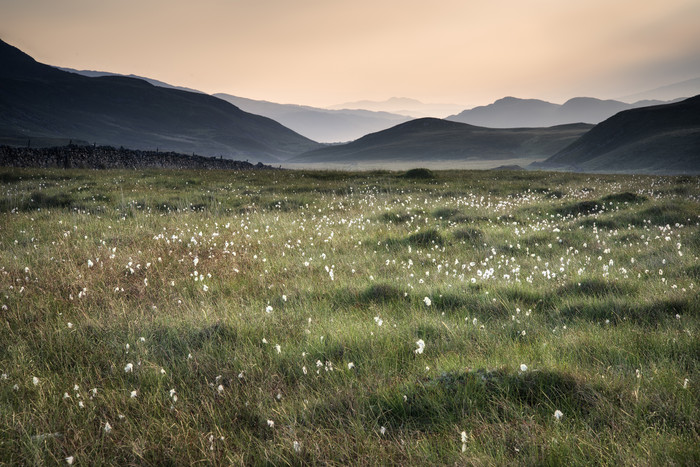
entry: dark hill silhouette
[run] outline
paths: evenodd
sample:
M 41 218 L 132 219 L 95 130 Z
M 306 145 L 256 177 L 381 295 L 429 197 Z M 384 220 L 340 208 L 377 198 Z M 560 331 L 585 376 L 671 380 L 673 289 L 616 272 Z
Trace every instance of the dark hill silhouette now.
M 225 100 L 246 112 L 270 118 L 280 123 L 286 127 L 314 141 L 325 143 L 332 143 L 352 141 L 367 134 L 385 129 L 410 119 L 406 116 L 387 112 L 378 112 L 366 110 L 331 110 L 302 105 L 286 104 L 250 99 L 223 93 L 217 93 L 212 96 Z M 115 76 L 123 76 L 141 79 L 155 86 L 206 94 L 198 90 L 174 85 L 150 78 L 134 75 L 124 75 L 110 72 L 87 70 L 78 70 L 70 68 L 58 68 L 62 70 L 90 77 Z
M 410 121 L 386 130 L 368 135 L 348 144 L 325 147 L 294 157 L 290 162 L 343 162 L 389 160 L 393 161 L 432 160 L 495 160 L 528 157 L 546 157 L 569 144 L 592 127 L 590 125 L 578 124 L 547 128 L 496 129 L 479 127 L 433 118 L 424 118 Z
M 266 161 L 276 161 L 321 146 L 270 119 L 244 112 L 233 105 L 211 96 L 154 86 L 140 79 L 113 76 L 91 78 L 67 72 L 39 63 L 16 48 L 0 41 L 0 142 L 25 142 L 32 138 L 68 138 L 108 145 L 130 147 L 136 149 L 171 151 Z
M 560 105 L 536 99 L 522 99 L 511 97 L 506 97 L 488 105 L 473 108 L 447 118 L 447 120 L 494 128 L 539 127 L 546 127 L 564 124 L 582 122 L 596 124 L 623 110 L 645 106 L 666 103 L 661 101 L 643 101 L 632 104 L 611 100 L 603 100 L 587 97 L 576 97 Z
M 621 112 L 599 124 L 573 143 L 541 163 L 533 164 L 537 168 L 603 172 L 674 173 L 700 173 L 700 95 L 677 103 L 639 108 Z

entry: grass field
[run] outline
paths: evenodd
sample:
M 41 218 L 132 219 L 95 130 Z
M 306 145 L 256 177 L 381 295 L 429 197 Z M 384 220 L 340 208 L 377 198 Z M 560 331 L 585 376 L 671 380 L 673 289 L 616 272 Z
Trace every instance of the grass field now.
M 700 177 L 597 176 L 554 173 L 444 171 L 431 174 L 269 171 L 257 172 L 0 170 L 0 464 L 332 464 L 539 464 L 700 465 L 700 260 Z

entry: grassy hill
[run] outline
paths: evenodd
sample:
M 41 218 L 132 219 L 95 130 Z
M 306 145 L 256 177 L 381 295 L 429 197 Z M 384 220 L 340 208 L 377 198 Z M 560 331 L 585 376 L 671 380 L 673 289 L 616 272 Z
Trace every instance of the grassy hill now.
M 700 173 L 700 95 L 677 103 L 634 109 L 622 112 L 599 124 L 572 144 L 541 163 L 535 164 L 538 168 L 608 172 L 698 173 Z
M 389 160 L 417 160 L 511 159 L 520 157 L 547 156 L 566 146 L 591 128 L 591 125 L 580 124 L 543 128 L 496 129 L 478 127 L 434 118 L 424 118 L 407 122 L 386 130 L 365 136 L 356 141 L 343 145 L 325 147 L 302 154 L 291 159 L 292 162 L 343 162 Z
M 267 118 L 246 113 L 231 104 L 211 96 L 154 86 L 142 80 L 123 77 L 87 77 L 63 71 L 38 63 L 18 49 L 0 41 L 0 143 L 25 144 L 30 138 L 72 139 L 105 145 L 124 146 L 136 149 L 171 151 L 265 161 L 276 161 L 318 147 L 318 144 Z

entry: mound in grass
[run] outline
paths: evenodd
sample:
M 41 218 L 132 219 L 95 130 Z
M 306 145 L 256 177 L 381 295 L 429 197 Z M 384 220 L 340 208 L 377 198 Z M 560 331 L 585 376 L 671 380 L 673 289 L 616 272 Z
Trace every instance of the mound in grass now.
M 470 228 L 461 229 L 457 230 L 453 233 L 454 237 L 459 240 L 464 240 L 470 242 L 477 242 L 482 241 L 484 237 L 483 233 L 480 229 Z
M 569 283 L 559 289 L 560 294 L 580 295 L 589 296 L 623 295 L 634 295 L 638 289 L 630 283 L 598 279 L 586 279 L 577 282 Z
M 419 232 L 411 235 L 407 238 L 408 244 L 421 247 L 429 247 L 435 245 L 442 246 L 445 242 L 443 237 L 440 232 L 434 229 L 430 229 L 425 231 Z
M 574 216 L 585 215 L 593 213 L 600 211 L 601 207 L 601 203 L 595 200 L 591 200 L 587 201 L 583 201 L 576 203 L 564 205 L 555 212 L 563 216 Z
M 376 284 L 369 287 L 361 294 L 361 300 L 368 302 L 384 302 L 395 301 L 404 298 L 404 292 L 398 288 L 390 284 L 384 283 Z
M 648 200 L 647 196 L 639 195 L 634 193 L 628 192 L 624 192 L 608 195 L 602 198 L 601 201 L 606 202 L 611 202 L 634 203 L 640 203 Z
M 410 214 L 406 213 L 387 212 L 387 213 L 382 214 L 381 218 L 384 222 L 391 223 L 402 223 L 406 222 L 410 220 L 412 216 Z
M 405 178 L 412 179 L 431 179 L 435 178 L 434 173 L 430 170 L 426 168 L 417 168 L 415 169 L 411 169 L 407 171 L 404 175 Z

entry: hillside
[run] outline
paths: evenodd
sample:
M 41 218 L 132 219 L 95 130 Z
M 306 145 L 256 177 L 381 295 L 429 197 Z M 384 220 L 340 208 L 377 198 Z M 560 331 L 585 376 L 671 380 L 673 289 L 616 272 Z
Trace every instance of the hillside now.
M 248 112 L 274 119 L 283 125 L 315 141 L 328 143 L 353 141 L 369 133 L 380 131 L 409 120 L 407 116 L 384 112 L 346 109 L 342 110 L 331 110 L 299 105 L 283 104 L 244 98 L 223 93 L 219 93 L 214 96 L 227 101 Z
M 277 161 L 320 146 L 316 143 L 265 117 L 249 114 L 226 102 L 211 96 L 154 86 L 142 80 L 123 77 L 87 77 L 38 63 L 18 49 L 0 41 L 0 143 L 25 145 L 31 138 L 71 139 L 104 145 L 123 146 L 140 149 L 183 152 L 237 159 L 248 159 L 262 161 Z
M 368 134 L 386 129 L 410 119 L 406 116 L 387 112 L 380 112 L 357 109 L 331 110 L 302 105 L 284 104 L 241 97 L 225 93 L 218 93 L 213 96 L 222 99 L 234 105 L 245 112 L 270 118 L 290 129 L 314 141 L 325 143 L 332 143 L 352 141 Z M 120 76 L 141 79 L 155 86 L 205 94 L 198 90 L 174 85 L 150 78 L 134 75 L 121 75 L 116 73 L 66 68 L 59 69 L 89 77 Z
M 391 160 L 451 160 L 482 159 L 494 160 L 527 157 L 545 157 L 568 145 L 589 129 L 590 125 L 581 124 L 547 128 L 496 129 L 479 127 L 433 118 L 424 118 L 410 121 L 380 132 L 368 135 L 348 144 L 321 148 L 292 158 L 289 162 L 341 162 Z
M 544 127 L 581 122 L 595 124 L 600 122 L 623 110 L 645 106 L 664 103 L 660 101 L 643 101 L 632 104 L 611 100 L 603 100 L 586 97 L 579 97 L 571 99 L 561 105 L 535 99 L 521 99 L 513 97 L 508 97 L 498 100 L 491 104 L 463 111 L 458 114 L 447 117 L 447 120 L 494 128 Z
M 700 95 L 677 103 L 640 108 L 622 112 L 599 124 L 572 144 L 541 163 L 534 164 L 537 168 L 605 172 L 689 173 L 700 173 Z
M 202 94 L 207 94 L 196 89 L 181 86 L 177 86 L 158 80 L 133 74 L 125 75 L 117 73 L 91 70 L 80 70 L 64 67 L 56 67 L 60 70 L 78 74 L 89 77 L 117 76 L 140 79 L 145 81 L 155 86 L 181 90 L 191 92 Z

